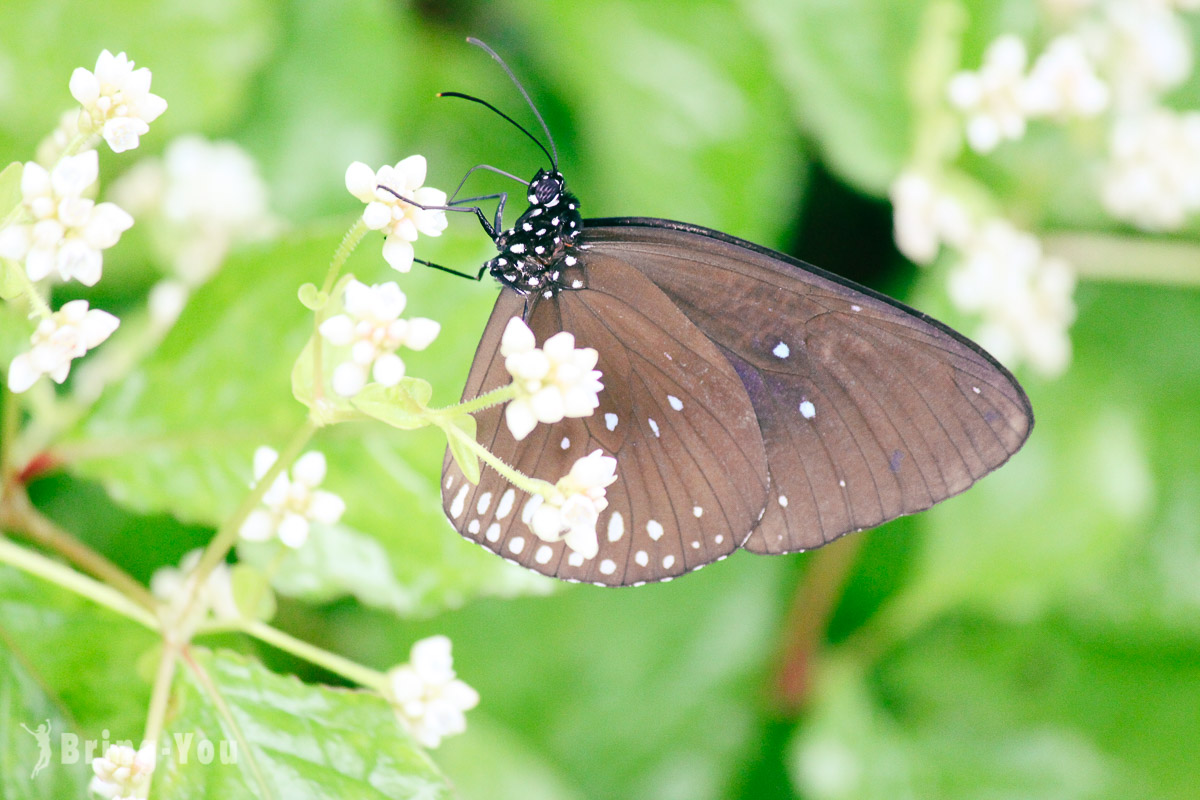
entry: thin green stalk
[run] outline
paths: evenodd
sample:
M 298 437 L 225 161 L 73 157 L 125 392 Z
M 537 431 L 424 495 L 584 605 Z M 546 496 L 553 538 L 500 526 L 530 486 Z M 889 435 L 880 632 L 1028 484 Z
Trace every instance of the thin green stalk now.
M 243 619 L 238 626 L 239 630 L 263 642 L 327 670 L 363 687 L 379 691 L 386 685 L 386 678 L 383 673 L 363 666 L 344 657 L 303 641 L 262 622 Z
M 553 489 L 553 485 L 545 481 L 528 477 L 507 464 L 456 425 L 444 423 L 438 426 L 450 437 L 454 437 L 476 453 L 478 457 L 519 489 L 532 494 L 539 494 L 545 496 Z
M 343 267 L 350 256 L 369 230 L 361 217 L 355 223 L 345 234 L 331 261 L 327 274 L 320 291 L 327 295 L 332 290 L 340 275 Z
M 480 396 L 472 400 L 437 409 L 432 409 L 431 413 L 438 418 L 451 418 L 466 414 L 473 414 L 486 409 L 506 402 L 514 398 L 517 394 L 516 385 L 511 383 Z
M 296 431 L 273 465 L 246 496 L 234 514 L 225 521 L 205 551 L 197 567 L 192 588 L 192 595 L 185 608 L 191 608 L 208 576 L 218 563 L 222 562 L 236 542 L 241 526 L 249 514 L 258 506 L 266 492 L 278 475 L 291 466 L 301 451 L 310 441 L 316 430 L 316 425 L 310 420 L 306 420 Z
M 20 285 L 20 294 L 28 298 L 36 315 L 41 319 L 49 319 L 53 312 L 47 302 L 41 295 L 37 287 L 29 277 L 23 264 L 11 261 L 7 261 L 6 267 L 13 275 L 17 277 L 17 281 Z
M 165 642 L 152 691 L 143 741 L 151 744 L 157 754 L 159 740 L 162 734 L 168 702 L 177 664 L 178 650 L 171 642 Z
M 8 564 L 30 574 L 58 585 L 128 618 L 157 633 L 160 629 L 159 620 L 151 612 L 135 603 L 120 592 L 87 576 L 48 558 L 18 545 L 5 538 L 0 538 L 0 562 Z
M 1200 286 L 1200 243 L 1143 236 L 1114 235 L 1093 233 L 1064 233 L 1048 235 L 1042 239 L 1048 255 L 1066 259 L 1080 277 L 1085 279 L 1193 286 Z

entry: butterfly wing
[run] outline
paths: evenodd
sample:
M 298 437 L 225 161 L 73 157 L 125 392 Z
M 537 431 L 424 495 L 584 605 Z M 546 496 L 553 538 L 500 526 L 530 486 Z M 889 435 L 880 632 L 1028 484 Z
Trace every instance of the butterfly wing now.
M 495 407 L 477 415 L 479 441 L 500 458 L 527 475 L 553 482 L 565 475 L 576 460 L 599 448 L 618 459 L 617 482 L 607 489 L 608 506 L 598 522 L 599 554 L 586 561 L 561 543 L 542 543 L 528 527 L 527 494 L 512 486 L 494 470 L 484 468 L 479 485 L 470 485 L 448 454 L 443 468 L 443 501 L 448 518 L 463 535 L 510 560 L 549 576 L 608 585 L 626 585 L 667 579 L 723 558 L 743 543 L 762 515 L 768 492 L 766 456 L 753 406 L 739 377 L 723 354 L 640 272 L 622 261 L 597 254 L 581 254 L 577 277 L 588 287 L 551 297 L 522 297 L 509 289 L 501 292 L 478 349 L 463 393 L 466 400 L 509 383 L 500 349 L 501 334 L 511 317 L 523 315 L 540 342 L 564 329 L 576 336 L 576 346 L 596 348 L 605 389 L 599 394 L 600 406 L 591 417 L 538 426 L 523 441 L 515 442 L 503 420 L 503 408 Z
M 818 547 L 845 533 L 875 526 L 898 516 L 919 511 L 961 491 L 1005 462 L 1026 440 L 1034 423 L 1029 401 L 1011 374 L 979 347 L 942 324 L 887 297 L 783 255 L 710 230 L 660 219 L 588 220 L 582 239 L 593 257 L 624 262 L 647 276 L 722 352 L 739 375 L 753 403 L 767 452 L 771 484 L 765 515 L 744 547 L 758 553 L 782 553 Z

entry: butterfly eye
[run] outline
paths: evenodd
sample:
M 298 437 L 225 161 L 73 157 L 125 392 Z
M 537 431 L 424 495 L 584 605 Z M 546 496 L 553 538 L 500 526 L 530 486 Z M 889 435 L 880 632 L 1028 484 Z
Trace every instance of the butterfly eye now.
M 553 177 L 549 176 L 538 182 L 535 188 L 535 192 L 538 202 L 545 204 L 556 196 L 562 192 L 562 185 L 561 181 Z

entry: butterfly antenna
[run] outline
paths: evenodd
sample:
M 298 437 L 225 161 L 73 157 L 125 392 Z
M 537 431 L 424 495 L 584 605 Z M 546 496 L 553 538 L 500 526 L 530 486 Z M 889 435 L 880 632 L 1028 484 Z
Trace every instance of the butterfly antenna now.
M 556 171 L 558 170 L 557 161 L 557 153 L 555 144 L 548 127 L 526 90 L 506 63 L 498 54 L 482 41 L 472 37 L 468 37 L 467 42 L 482 49 L 498 62 L 518 89 L 537 119 L 546 135 L 553 152 L 550 156 L 552 165 Z
M 437 97 L 448 97 L 464 99 L 484 106 L 509 122 L 533 141 L 551 161 L 557 171 L 556 160 L 541 142 L 529 131 L 506 114 L 488 102 L 473 96 L 457 92 L 439 92 Z

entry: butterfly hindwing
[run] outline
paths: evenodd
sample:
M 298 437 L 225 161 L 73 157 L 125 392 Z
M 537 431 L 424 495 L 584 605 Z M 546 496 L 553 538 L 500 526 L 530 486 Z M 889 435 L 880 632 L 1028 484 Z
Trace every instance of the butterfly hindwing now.
M 587 288 L 527 300 L 508 289 L 501 293 L 478 350 L 463 396 L 467 400 L 509 382 L 498 345 L 510 317 L 524 314 L 539 343 L 564 329 L 576 336 L 576 346 L 596 348 L 603 382 L 599 407 L 591 417 L 538 426 L 523 442 L 513 440 L 499 406 L 477 414 L 479 442 L 525 474 L 552 482 L 566 474 L 575 460 L 599 448 L 618 459 L 617 480 L 607 491 L 608 504 L 597 525 L 599 552 L 593 559 L 581 559 L 562 543 L 543 543 L 529 530 L 525 495 L 492 470 L 484 469 L 479 486 L 470 486 L 448 455 L 443 470 L 443 500 L 449 519 L 463 535 L 523 566 L 556 577 L 617 586 L 667 579 L 727 556 L 743 542 L 757 523 L 768 494 L 766 455 L 751 400 L 729 361 L 644 275 L 620 261 L 595 253 L 579 253 Z
M 759 553 L 789 552 L 817 547 L 841 535 L 920 510 L 961 491 L 1005 461 L 1026 440 L 1033 423 L 1029 402 L 1012 376 L 982 350 L 948 328 L 896 302 L 765 249 L 704 229 L 658 220 L 590 220 L 582 238 L 596 256 L 624 262 L 647 276 L 722 352 L 739 375 L 753 403 L 768 455 L 771 489 L 763 519 L 744 547 Z

